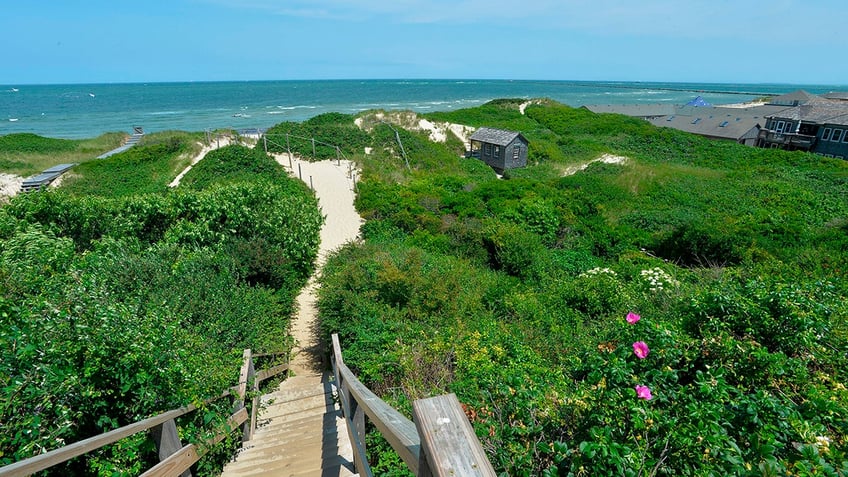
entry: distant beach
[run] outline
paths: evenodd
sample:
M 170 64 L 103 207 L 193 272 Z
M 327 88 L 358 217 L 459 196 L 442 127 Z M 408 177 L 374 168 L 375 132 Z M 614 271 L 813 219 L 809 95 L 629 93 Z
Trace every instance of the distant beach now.
M 29 132 L 49 137 L 70 138 L 88 138 L 112 131 L 128 131 L 135 125 L 143 126 L 146 132 L 169 130 L 200 131 L 219 128 L 266 128 L 283 121 L 302 121 L 325 112 L 356 113 L 368 109 L 409 110 L 419 112 L 440 111 L 471 107 L 499 98 L 550 98 L 575 107 L 590 104 L 685 103 L 699 95 L 712 104 L 745 103 L 767 95 L 777 95 L 801 89 L 816 93 L 848 89 L 848 86 L 830 85 L 725 84 L 477 80 L 328 80 L 324 81 L 276 81 L 61 85 L 0 85 L 0 135 L 18 132 Z

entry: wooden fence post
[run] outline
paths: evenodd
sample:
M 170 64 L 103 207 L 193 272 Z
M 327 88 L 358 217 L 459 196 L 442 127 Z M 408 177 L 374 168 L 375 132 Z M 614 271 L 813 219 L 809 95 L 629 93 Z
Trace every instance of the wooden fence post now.
M 171 419 L 160 425 L 153 427 L 150 431 L 158 450 L 158 454 L 160 462 L 165 460 L 172 455 L 182 450 L 183 446 L 180 440 L 175 421 Z M 182 477 L 192 477 L 189 469 L 179 475 Z
M 292 154 L 290 144 L 289 134 L 287 132 L 286 135 L 286 147 L 289 160 L 289 164 L 291 169 L 293 167 L 292 162 Z
M 315 141 L 314 136 L 312 139 L 311 137 L 312 147 L 312 155 L 313 159 L 317 159 Z

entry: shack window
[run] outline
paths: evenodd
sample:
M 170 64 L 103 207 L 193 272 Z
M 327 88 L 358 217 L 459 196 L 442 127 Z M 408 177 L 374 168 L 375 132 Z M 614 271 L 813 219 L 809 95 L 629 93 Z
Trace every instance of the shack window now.
M 516 161 L 519 159 L 520 155 L 520 149 L 521 149 L 519 145 L 515 145 L 514 147 L 513 145 L 513 160 Z M 846 135 L 847 140 L 848 139 L 848 135 Z
M 823 133 L 822 138 L 823 141 L 827 141 L 830 140 L 832 129 L 830 128 L 825 128 Z
M 492 145 L 488 143 L 485 143 L 484 146 L 484 152 L 485 156 L 491 156 L 492 150 Z
M 496 145 L 494 147 L 494 151 L 493 156 L 496 157 L 500 157 L 500 146 Z
M 833 134 L 831 140 L 834 142 L 838 142 L 842 140 L 843 130 L 841 129 L 834 129 Z

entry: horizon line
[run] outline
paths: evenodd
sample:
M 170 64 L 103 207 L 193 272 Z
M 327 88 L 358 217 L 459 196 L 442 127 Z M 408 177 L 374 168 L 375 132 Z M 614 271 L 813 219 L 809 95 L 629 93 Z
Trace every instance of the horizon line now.
M 616 80 L 612 79 L 602 80 L 572 79 L 488 78 L 428 78 L 424 77 L 410 78 L 334 78 L 294 79 L 240 79 L 212 80 L 170 80 L 134 81 L 73 82 L 15 83 L 0 83 L 0 87 L 39 86 L 79 86 L 110 85 L 187 84 L 237 83 L 310 82 L 357 82 L 403 81 L 418 82 L 432 81 L 447 82 L 517 82 L 536 83 L 540 82 L 582 84 L 688 84 L 711 85 L 758 85 L 781 86 L 807 86 L 826 87 L 835 86 L 848 88 L 848 84 L 828 83 L 756 82 L 690 81 L 675 80 L 671 81 L 647 80 Z

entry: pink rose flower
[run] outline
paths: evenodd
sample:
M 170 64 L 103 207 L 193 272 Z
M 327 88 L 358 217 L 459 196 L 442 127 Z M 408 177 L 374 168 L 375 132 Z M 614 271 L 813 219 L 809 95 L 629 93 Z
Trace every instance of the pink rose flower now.
M 640 359 L 645 359 L 648 355 L 650 351 L 646 343 L 642 341 L 638 341 L 633 343 L 633 350 L 635 355 Z
M 646 386 L 640 385 L 636 385 L 635 389 L 637 393 L 637 397 L 646 400 L 651 400 L 652 396 L 650 388 Z
M 636 314 L 632 312 L 628 312 L 627 316 L 626 314 L 626 319 L 627 323 L 631 324 L 635 324 L 637 322 L 641 319 L 640 315 Z

